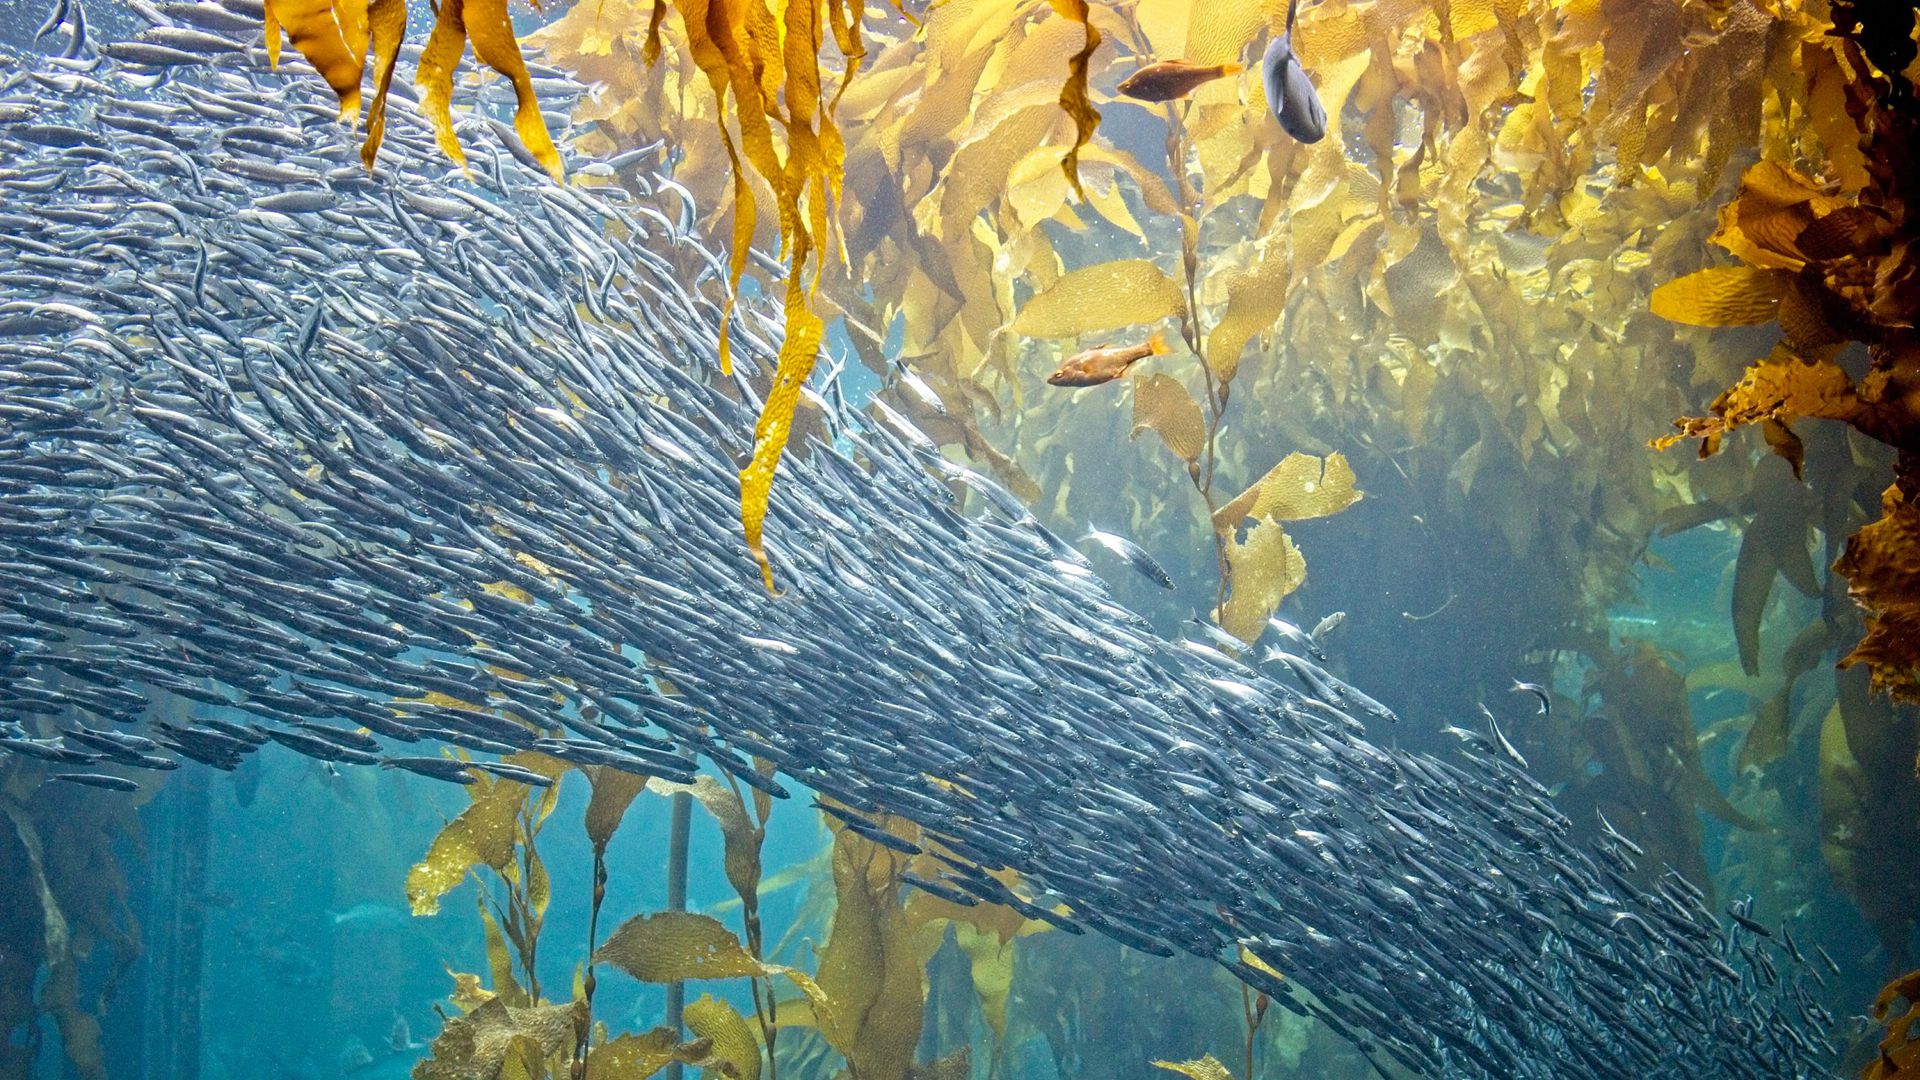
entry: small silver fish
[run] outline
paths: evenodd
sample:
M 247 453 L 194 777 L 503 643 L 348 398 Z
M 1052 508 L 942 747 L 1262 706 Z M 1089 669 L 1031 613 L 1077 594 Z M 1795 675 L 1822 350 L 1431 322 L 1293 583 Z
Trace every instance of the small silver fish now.
M 1126 537 L 1092 528 L 1082 540 L 1094 541 L 1125 561 L 1141 575 L 1162 588 L 1170 590 L 1175 589 L 1175 584 L 1166 570 L 1141 547 Z
M 1326 135 L 1327 115 L 1316 89 L 1292 49 L 1291 42 L 1298 2 L 1290 3 L 1286 30 L 1270 40 L 1262 60 L 1262 74 L 1269 103 L 1276 119 L 1287 133 L 1301 143 L 1310 144 L 1319 142 Z
M 1539 703 L 1539 715 L 1543 717 L 1550 715 L 1551 700 L 1550 695 L 1546 688 L 1540 684 L 1521 681 L 1516 679 L 1510 689 L 1515 693 L 1526 693 L 1535 696 Z

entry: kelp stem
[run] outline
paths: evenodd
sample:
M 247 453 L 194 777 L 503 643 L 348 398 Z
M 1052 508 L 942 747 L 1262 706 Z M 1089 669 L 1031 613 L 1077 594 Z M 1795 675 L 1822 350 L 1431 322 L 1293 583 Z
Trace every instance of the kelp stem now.
M 1188 171 L 1189 144 L 1184 119 L 1187 104 L 1162 106 L 1168 129 L 1166 144 L 1169 171 L 1175 182 L 1180 202 L 1182 237 L 1182 264 L 1186 301 L 1181 321 L 1182 336 L 1199 364 L 1206 391 L 1207 431 L 1203 466 L 1199 471 L 1189 468 L 1189 475 L 1207 507 L 1210 522 L 1217 508 L 1212 490 L 1217 461 L 1217 438 L 1227 400 L 1227 384 L 1222 380 L 1217 380 L 1204 351 L 1205 338 L 1198 299 L 1200 219 L 1194 214 L 1202 198 Z M 1225 604 L 1228 572 L 1226 536 L 1214 528 L 1217 580 L 1215 612 Z M 1137 52 L 1143 37 L 1130 11 L 1127 16 Z
M 1254 1071 L 1255 1039 L 1259 1021 L 1254 1013 L 1250 988 L 1242 983 L 1241 994 L 1246 1031 L 1245 1044 L 1245 1080 L 1254 1080 Z
M 571 1069 L 572 1080 L 588 1080 L 588 1055 L 593 1023 L 593 1003 L 597 982 L 593 958 L 598 948 L 597 923 L 605 895 L 608 876 L 605 863 L 605 842 L 596 842 L 593 846 L 593 889 L 591 900 L 588 935 L 587 962 L 583 979 L 583 1007 L 576 1019 L 576 1044 Z
M 692 798 L 688 792 L 680 791 L 670 796 L 670 814 L 666 886 L 667 892 L 667 910 L 685 912 L 689 840 Z M 684 982 L 674 981 L 666 985 L 666 1025 L 676 1033 L 676 1037 L 683 1033 L 683 1016 L 685 1000 Z M 666 1080 L 682 1080 L 683 1066 L 679 1061 L 668 1063 L 665 1072 Z

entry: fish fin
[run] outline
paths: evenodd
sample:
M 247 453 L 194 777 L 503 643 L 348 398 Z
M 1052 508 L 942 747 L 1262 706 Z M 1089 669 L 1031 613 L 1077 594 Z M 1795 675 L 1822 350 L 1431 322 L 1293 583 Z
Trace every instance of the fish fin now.
M 1166 355 L 1172 351 L 1167 342 L 1165 331 L 1157 331 L 1149 339 L 1147 343 L 1150 351 L 1148 355 Z

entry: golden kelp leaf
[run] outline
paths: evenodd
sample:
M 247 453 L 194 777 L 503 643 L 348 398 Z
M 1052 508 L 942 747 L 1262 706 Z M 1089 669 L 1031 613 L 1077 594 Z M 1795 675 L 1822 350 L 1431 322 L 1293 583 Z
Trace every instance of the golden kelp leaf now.
M 493 996 L 512 1006 L 522 1006 L 530 1003 L 525 989 L 520 986 L 514 974 L 513 959 L 507 941 L 486 895 L 476 895 L 476 904 L 483 929 L 483 944 L 488 960 L 489 975 L 494 987 Z
M 1708 268 L 1665 283 L 1654 289 L 1649 303 L 1653 313 L 1670 320 L 1690 325 L 1711 327 L 1755 325 L 1772 321 L 1776 316 L 1780 300 L 1792 281 L 1792 274 L 1783 270 L 1735 266 Z
M 646 787 L 647 779 L 642 776 L 607 766 L 590 766 L 585 769 L 591 786 L 591 794 L 584 821 L 585 832 L 594 848 L 603 852 L 635 797 Z
M 1336 452 L 1323 459 L 1295 451 L 1214 514 L 1215 531 L 1227 532 L 1249 517 L 1285 522 L 1326 516 L 1342 511 L 1360 500 L 1364 494 L 1357 489 L 1357 479 L 1343 454 Z
M 718 921 L 698 913 L 669 911 L 635 916 L 615 930 L 595 955 L 595 963 L 610 963 L 642 982 L 659 983 L 696 979 L 752 977 L 766 973 L 766 966 L 749 954 L 736 936 Z
M 358 117 L 361 105 L 363 65 L 367 44 L 364 22 L 357 41 L 348 39 L 349 28 L 345 28 L 335 15 L 333 0 L 272 0 L 273 18 L 286 32 L 295 47 L 327 82 L 339 98 L 341 118 Z
M 416 1080 L 467 1080 L 499 1076 L 517 1039 L 526 1039 L 543 1056 L 558 1050 L 572 1038 L 576 1013 L 585 1003 L 513 1008 L 497 997 L 480 1004 L 466 1015 L 449 1019 L 440 1035 L 433 1040 L 429 1057 L 415 1066 L 412 1075 Z
M 1089 61 L 1101 42 L 1102 36 L 1090 21 L 1087 0 L 1049 0 L 1055 12 L 1082 25 L 1084 32 L 1083 47 L 1069 59 L 1069 73 L 1059 95 L 1059 106 L 1074 120 L 1076 131 L 1074 143 L 1060 163 L 1063 171 L 1076 192 L 1084 199 L 1078 172 L 1079 149 L 1090 141 L 1101 118 L 1091 104 L 1088 92 L 1088 73 Z
M 1843 205 L 1842 201 L 1823 194 L 1812 180 L 1784 165 L 1764 160 L 1749 168 L 1743 175 L 1738 196 L 1719 212 L 1720 227 L 1711 239 L 1754 267 L 1798 270 L 1807 260 L 1797 241 L 1802 231 L 1819 217 Z
M 1144 430 L 1154 430 L 1174 454 L 1192 464 L 1198 462 L 1206 443 L 1206 426 L 1200 407 L 1177 379 L 1161 372 L 1134 383 L 1132 437 L 1137 437 Z
M 1274 324 L 1284 310 L 1291 273 L 1291 264 L 1286 243 L 1272 235 L 1262 246 L 1253 267 L 1227 278 L 1227 307 L 1206 340 L 1206 362 L 1217 380 L 1230 381 L 1237 373 L 1242 354 L 1248 342 Z
M 1703 456 L 1717 446 L 1717 440 L 1727 432 L 1746 425 L 1770 421 L 1786 423 L 1803 416 L 1850 421 L 1862 416 L 1865 410 L 1846 371 L 1830 359 L 1804 360 L 1783 346 L 1748 369 L 1739 383 L 1721 394 L 1712 405 L 1713 416 L 1676 420 L 1677 433 L 1653 440 L 1650 445 L 1662 450 L 1687 437 L 1708 440 Z
M 1180 287 L 1153 262 L 1143 259 L 1121 259 L 1069 271 L 1020 309 L 1011 326 L 1014 333 L 1029 337 L 1059 338 L 1150 323 L 1178 313 L 1185 307 Z
M 807 308 L 797 276 L 788 278 L 786 301 L 786 338 L 782 345 L 773 384 L 756 425 L 752 462 L 740 472 L 742 519 L 745 540 L 762 573 L 764 587 L 771 593 L 778 594 L 765 550 L 762 533 L 772 482 L 791 430 L 801 390 L 814 367 L 824 330 L 824 322 Z
M 515 1034 L 510 1040 L 500 1069 L 497 1074 L 497 1080 L 548 1080 L 546 1055 L 537 1041 L 525 1034 Z
M 1878 1057 L 1862 1072 L 1862 1080 L 1913 1080 L 1920 1075 L 1920 969 L 1890 981 L 1878 994 L 1871 1009 L 1871 1015 L 1886 1025 L 1886 1034 L 1880 1042 Z M 1894 1010 L 1895 1002 L 1902 999 L 1906 1002 L 1905 1010 Z
M 1848 84 L 1853 80 L 1832 49 L 1810 45 L 1800 51 L 1805 70 L 1808 121 L 1826 154 L 1829 171 L 1845 191 L 1859 191 L 1870 182 L 1861 130 L 1850 112 L 1848 104 Z
M 1903 495 L 1897 484 L 1887 489 L 1882 498 L 1882 517 L 1850 537 L 1834 569 L 1849 581 L 1849 593 L 1867 616 L 1867 636 L 1840 662 L 1843 667 L 1865 662 L 1872 671 L 1874 689 L 1890 694 L 1896 701 L 1920 701 L 1920 507 Z
M 1737 772 L 1743 772 L 1750 768 L 1762 768 L 1780 759 L 1787 753 L 1791 728 L 1791 702 L 1796 681 L 1818 664 L 1829 645 L 1829 628 L 1824 621 L 1816 620 L 1805 626 L 1781 655 L 1782 681 L 1778 690 L 1763 697 L 1750 694 L 1750 700 L 1754 702 L 1752 720 L 1735 762 Z M 1692 687 L 1692 672 L 1688 685 Z
M 1241 961 L 1251 967 L 1279 980 L 1286 980 L 1286 975 L 1252 952 L 1243 945 L 1239 950 L 1239 956 Z
M 530 604 L 534 602 L 533 594 L 521 587 L 506 580 L 481 583 L 480 587 L 484 593 L 524 604 Z
M 515 128 L 524 145 L 556 181 L 564 179 L 563 165 L 545 124 L 507 9 L 506 0 L 465 0 L 463 18 L 468 38 L 477 59 L 512 81 L 516 96 Z
M 761 1069 L 760 1038 L 739 1013 L 728 1003 L 704 993 L 699 999 L 685 1005 L 684 1018 L 688 1029 L 699 1038 L 710 1041 L 714 1070 L 733 1080 L 758 1080 Z
M 646 1080 L 673 1061 L 696 1063 L 709 1058 L 712 1047 L 703 1039 L 681 1042 L 673 1030 L 665 1027 L 657 1027 L 643 1034 L 626 1033 L 593 1047 L 588 1056 L 588 1075 L 599 1080 Z
M 413 915 L 437 914 L 441 897 L 461 882 L 472 867 L 484 865 L 500 871 L 509 864 L 519 835 L 518 816 L 532 788 L 514 781 L 482 777 L 467 789 L 473 802 L 435 836 L 424 859 L 408 871 L 406 889 Z M 544 754 L 520 753 L 502 760 L 557 779 L 567 766 Z
M 1296 452 L 1277 465 L 1262 481 L 1250 516 L 1286 522 L 1329 516 L 1356 504 L 1364 495 L 1357 489 L 1357 478 L 1344 455 L 1336 452 L 1322 459 Z
M 264 36 L 270 70 L 278 71 L 282 42 L 281 27 L 275 9 L 274 0 L 266 0 L 263 6 L 264 16 Z
M 1230 541 L 1227 547 L 1229 596 L 1224 606 L 1215 612 L 1216 621 L 1228 632 L 1250 644 L 1265 630 L 1266 621 L 1285 597 L 1304 583 L 1306 575 L 1304 559 L 1279 523 L 1263 519 L 1250 532 L 1245 542 Z
M 914 947 L 913 931 L 898 898 L 908 857 L 842 828 L 834 828 L 833 869 L 837 901 L 826 944 L 820 949 L 817 982 L 826 999 L 834 1003 L 831 1016 L 818 1017 L 820 1030 L 830 1046 L 846 1057 L 855 1076 L 902 1076 L 913 1062 L 923 1020 L 923 968 Z
M 465 170 L 466 158 L 455 133 L 451 115 L 452 77 L 466 50 L 467 34 L 464 19 L 464 0 L 439 0 L 435 22 L 417 65 L 415 83 L 420 92 L 421 109 L 433 125 L 439 147 L 448 158 Z
M 1182 1062 L 1155 1060 L 1150 1063 L 1157 1067 L 1182 1074 L 1194 1080 L 1235 1080 L 1224 1065 L 1210 1054 L 1198 1059 Z
M 1005 1039 L 1007 1024 L 1007 1009 L 1014 972 L 1015 948 L 1013 941 L 1001 939 L 998 934 L 982 931 L 965 923 L 954 923 L 955 943 L 969 958 L 972 984 L 983 1014 L 998 1041 Z
M 1853 842 L 1870 833 L 1870 788 L 1850 747 L 1841 707 L 1836 701 L 1822 721 L 1819 738 L 1818 769 L 1822 833 L 1822 853 L 1836 879 L 1842 882 L 1857 881 Z
M 1782 757 L 1786 753 L 1791 723 L 1790 699 L 1788 695 L 1772 695 L 1757 702 L 1754 707 L 1753 717 L 1736 759 L 1736 768 L 1742 772 L 1750 768 L 1763 768 Z
M 455 989 L 449 996 L 449 1002 L 464 1012 L 469 1012 L 497 995 L 483 987 L 480 977 L 472 973 L 455 972 L 448 968 L 449 974 L 455 982 Z
M 704 774 L 697 777 L 693 784 L 684 785 L 658 780 L 649 781 L 648 788 L 663 794 L 687 792 L 713 817 L 722 832 L 724 868 L 730 883 L 743 899 L 756 891 L 759 879 L 761 834 L 749 816 L 737 792 L 714 776 Z
M 364 167 L 371 171 L 384 135 L 387 101 L 399 50 L 404 41 L 407 24 L 406 0 L 371 0 L 368 9 L 371 54 L 375 60 L 375 96 L 369 108 L 367 133 L 361 149 L 361 158 Z

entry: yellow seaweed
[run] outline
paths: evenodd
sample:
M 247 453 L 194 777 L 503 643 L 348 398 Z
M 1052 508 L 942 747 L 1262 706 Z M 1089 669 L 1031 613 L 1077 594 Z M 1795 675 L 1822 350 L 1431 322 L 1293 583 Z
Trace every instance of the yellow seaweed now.
M 1065 274 L 1023 306 L 1011 325 L 1012 332 L 1028 337 L 1061 338 L 1145 324 L 1179 313 L 1185 306 L 1181 289 L 1164 271 L 1147 259 L 1122 259 L 1078 269 Z
M 433 1040 L 429 1057 L 415 1066 L 411 1075 L 417 1080 L 462 1080 L 499 1075 L 520 1043 L 530 1046 L 541 1058 L 561 1048 L 572 1036 L 576 1005 L 572 1004 L 520 1007 L 511 1007 L 498 997 L 485 1001 L 463 1016 L 450 1018 L 440 1035 Z
M 365 21 L 360 24 L 360 38 L 356 41 L 350 37 L 351 27 L 336 19 L 334 0 L 273 0 L 273 17 L 277 26 L 285 31 L 294 46 L 332 88 L 339 100 L 341 118 L 356 117 L 360 111 L 363 62 L 367 46 Z
M 644 1033 L 625 1033 L 592 1047 L 587 1057 L 588 1075 L 606 1080 L 646 1080 L 674 1061 L 697 1064 L 710 1058 L 712 1047 L 704 1038 L 682 1042 L 672 1028 L 658 1027 Z
M 1335 453 L 1323 458 L 1297 452 L 1283 459 L 1261 478 L 1219 509 L 1214 516 L 1214 527 L 1223 532 L 1232 529 L 1245 519 L 1252 518 L 1284 522 L 1328 516 L 1346 509 L 1364 497 L 1356 485 L 1357 478 L 1343 454 Z
M 515 781 L 482 777 L 468 789 L 473 802 L 437 834 L 423 860 L 410 869 L 405 888 L 413 915 L 432 915 L 438 912 L 440 898 L 463 880 L 472 867 L 485 866 L 508 873 L 516 844 L 521 838 L 518 817 L 531 788 Z M 502 760 L 556 778 L 567 766 L 542 754 L 520 753 Z
M 1655 289 L 1651 297 L 1651 310 L 1656 314 L 1676 322 L 1709 327 L 1753 325 L 1773 321 L 1792 276 L 1779 270 L 1735 266 L 1710 268 L 1668 282 Z
M 1078 167 L 1080 148 L 1091 140 L 1101 118 L 1091 104 L 1088 91 L 1088 68 L 1091 57 L 1101 43 L 1101 34 L 1091 23 L 1087 0 L 1050 0 L 1053 9 L 1062 16 L 1081 24 L 1084 32 L 1083 47 L 1069 58 L 1068 76 L 1059 94 L 1058 104 L 1076 124 L 1074 142 L 1061 162 L 1062 171 L 1076 192 L 1084 199 Z
M 1205 420 L 1198 405 L 1179 381 L 1164 373 L 1157 373 L 1135 382 L 1131 436 L 1137 438 L 1142 431 L 1151 430 L 1158 434 L 1170 451 L 1191 465 L 1198 463 L 1206 441 Z
M 743 900 L 756 892 L 760 876 L 760 847 L 764 837 L 764 829 L 754 824 L 737 792 L 713 776 L 701 774 L 693 784 L 683 785 L 657 780 L 649 781 L 646 786 L 663 794 L 687 792 L 713 817 L 721 830 L 723 842 L 723 866 L 729 882 Z
M 684 1018 L 688 1029 L 697 1037 L 710 1043 L 711 1072 L 717 1072 L 732 1080 L 758 1080 L 761 1072 L 760 1037 L 731 1005 L 704 993 L 700 998 L 685 1005 Z
M 507 0 L 466 0 L 462 15 L 469 42 L 477 59 L 509 79 L 513 84 L 516 96 L 515 128 L 526 147 L 556 181 L 563 178 L 563 165 L 545 124 L 507 10 Z
M 661 912 L 636 916 L 621 925 L 601 946 L 595 956 L 595 963 L 609 963 L 643 982 L 661 983 L 697 979 L 749 977 L 763 975 L 767 967 L 749 953 L 732 932 L 709 916 L 688 912 Z
M 1920 1074 L 1920 969 L 1890 980 L 1878 993 L 1871 1008 L 1871 1016 L 1885 1025 L 1886 1033 L 1878 1045 L 1878 1056 L 1862 1071 L 1862 1080 L 1911 1080 Z M 1895 1003 L 1902 1000 L 1906 1003 L 1904 1010 L 1895 1010 Z
M 591 844 L 598 851 L 604 851 L 632 802 L 649 783 L 644 776 L 606 766 L 589 766 L 584 770 L 589 777 L 591 792 L 584 818 L 584 828 Z
M 371 53 L 375 60 L 374 77 L 376 92 L 368 111 L 368 128 L 360 153 L 363 166 L 371 171 L 385 132 L 387 100 L 400 48 L 404 41 L 407 19 L 405 0 L 371 0 L 367 9 Z
M 1209 1054 L 1197 1059 L 1180 1062 L 1157 1060 L 1150 1062 L 1156 1067 L 1181 1074 L 1193 1080 L 1233 1080 L 1232 1075 L 1220 1061 Z
M 1291 539 L 1280 525 L 1270 520 L 1261 520 L 1249 533 L 1245 542 L 1229 541 L 1227 548 L 1227 585 L 1229 593 L 1225 604 L 1215 612 L 1216 622 L 1229 633 L 1250 644 L 1264 634 L 1266 622 L 1284 598 L 1305 582 L 1306 563 Z
M 464 22 L 464 0 L 441 0 L 436 9 L 436 18 L 416 68 L 416 85 L 420 92 L 421 109 L 432 124 L 440 150 L 452 161 L 465 170 L 466 158 L 453 127 L 451 112 L 452 77 L 466 50 L 467 34 Z
M 783 343 L 774 382 L 756 426 L 752 459 L 740 473 L 742 518 L 746 546 L 758 565 L 767 592 L 778 594 L 763 538 L 764 521 L 774 476 L 790 435 L 801 390 L 812 371 L 824 331 L 824 322 L 806 307 L 799 283 L 790 279 L 787 294 L 787 336 Z

